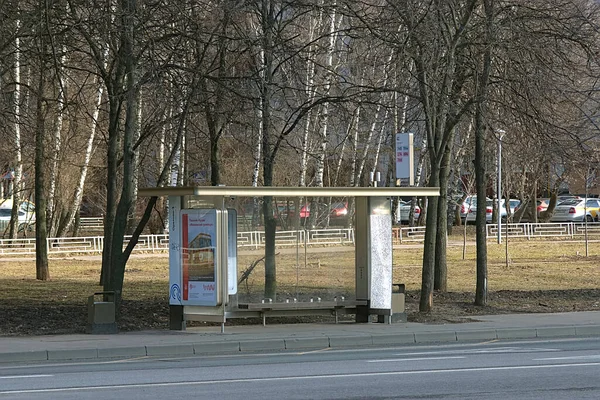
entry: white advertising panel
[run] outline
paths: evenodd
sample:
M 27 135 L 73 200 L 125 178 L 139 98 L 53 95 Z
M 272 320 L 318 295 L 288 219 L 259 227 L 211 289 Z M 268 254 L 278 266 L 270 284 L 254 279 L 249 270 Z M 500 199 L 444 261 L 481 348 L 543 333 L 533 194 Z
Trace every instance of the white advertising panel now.
M 228 271 L 228 295 L 235 295 L 237 292 L 237 211 L 234 209 L 227 209 L 228 225 L 227 233 L 228 237 L 228 249 L 227 247 L 228 259 L 227 265 Z
M 189 209 L 181 211 L 181 235 L 182 299 L 183 304 L 190 305 L 217 306 L 217 248 L 218 244 L 217 231 L 217 209 Z
M 181 285 L 182 280 L 181 273 L 181 227 L 180 223 L 181 203 L 181 196 L 169 196 L 168 201 L 168 218 L 169 240 L 169 305 L 183 305 Z

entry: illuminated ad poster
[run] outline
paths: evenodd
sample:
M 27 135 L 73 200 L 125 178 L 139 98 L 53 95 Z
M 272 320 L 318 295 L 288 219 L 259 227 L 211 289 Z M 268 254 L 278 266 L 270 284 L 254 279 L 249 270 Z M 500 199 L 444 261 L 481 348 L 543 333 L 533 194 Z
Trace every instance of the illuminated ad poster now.
M 197 209 L 193 210 L 182 210 L 181 218 L 182 224 L 182 274 L 183 304 L 215 306 L 217 302 L 216 254 L 217 238 L 216 219 L 217 215 L 215 209 Z

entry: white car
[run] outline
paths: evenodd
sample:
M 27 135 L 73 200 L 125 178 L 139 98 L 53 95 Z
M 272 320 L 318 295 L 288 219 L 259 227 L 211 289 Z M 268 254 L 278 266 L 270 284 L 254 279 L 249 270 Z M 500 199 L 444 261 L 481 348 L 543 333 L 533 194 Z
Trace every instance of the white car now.
M 409 217 L 411 205 L 411 202 L 408 202 L 400 200 L 399 199 L 398 204 L 396 211 L 396 223 L 400 223 L 403 222 L 407 223 L 409 221 Z M 415 204 L 414 215 L 414 221 L 418 220 L 419 216 L 420 216 L 421 210 L 419 206 Z
M 18 231 L 31 230 L 35 222 L 35 206 L 30 202 L 27 201 L 22 203 L 20 208 L 18 211 Z M 2 207 L 0 209 L 0 234 L 7 230 L 10 223 L 12 208 Z
M 586 220 L 590 222 L 598 221 L 600 213 L 600 201 L 597 199 L 586 199 L 573 198 L 562 201 L 555 208 L 552 217 L 550 218 L 550 222 L 582 222 Z
M 497 200 L 486 200 L 486 223 L 494 223 L 497 221 L 492 221 L 493 210 L 494 204 Z M 473 206 L 472 207 L 466 218 L 467 222 L 476 222 L 476 213 L 477 211 L 476 198 Z M 505 203 L 505 199 L 500 199 L 500 213 L 501 221 L 506 220 L 507 214 Z M 511 212 L 511 217 L 519 205 L 521 200 L 515 199 L 509 199 L 509 205 Z
M 474 215 L 476 213 L 477 205 L 477 195 L 470 195 L 465 198 L 461 205 L 460 214 L 461 219 L 464 223 L 469 214 L 474 214 L 468 221 L 474 221 Z M 486 197 L 486 201 L 491 200 L 490 198 Z

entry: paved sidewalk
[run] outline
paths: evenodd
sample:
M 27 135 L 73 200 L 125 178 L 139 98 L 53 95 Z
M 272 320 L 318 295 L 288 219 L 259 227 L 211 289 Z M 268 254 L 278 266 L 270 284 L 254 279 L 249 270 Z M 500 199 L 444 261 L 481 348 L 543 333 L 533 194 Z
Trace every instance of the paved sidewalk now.
M 378 346 L 392 346 L 431 343 L 477 342 L 501 339 L 522 339 L 572 337 L 600 337 L 600 311 L 544 314 L 518 314 L 475 316 L 476 322 L 449 324 L 401 323 L 390 325 L 373 323 L 363 324 L 352 323 L 326 324 L 247 325 L 226 327 L 222 334 L 219 327 L 199 327 L 189 328 L 185 331 L 156 331 L 126 332 L 113 335 L 88 335 L 80 334 L 25 337 L 0 337 L 0 364 L 22 361 L 95 360 L 152 356 L 180 356 L 230 354 L 260 351 L 306 351 L 339 348 Z

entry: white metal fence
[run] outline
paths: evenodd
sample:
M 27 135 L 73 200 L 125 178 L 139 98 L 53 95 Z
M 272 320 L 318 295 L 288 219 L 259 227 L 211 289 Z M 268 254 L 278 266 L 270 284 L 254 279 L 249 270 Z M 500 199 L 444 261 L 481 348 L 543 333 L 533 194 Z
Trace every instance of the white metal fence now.
M 93 231 L 103 230 L 104 224 L 103 226 L 104 218 L 102 217 L 81 217 L 79 223 L 79 229 L 81 230 L 88 231 L 92 230 Z
M 334 244 L 343 245 L 354 243 L 354 229 L 320 229 L 318 230 L 280 231 L 276 232 L 276 246 L 281 247 L 298 245 L 302 246 L 323 245 L 330 245 Z M 58 254 L 79 254 L 94 253 L 98 254 L 102 252 L 104 238 L 100 236 L 87 236 L 83 237 L 73 237 L 51 238 L 47 239 L 49 255 Z M 13 255 L 22 255 L 35 254 L 35 238 L 23 238 L 21 239 L 0 239 L 0 256 Z M 169 234 L 157 234 L 155 235 L 141 235 L 133 251 L 138 253 L 142 252 L 149 253 L 164 252 L 169 250 Z M 263 247 L 265 243 L 265 235 L 263 231 L 252 231 L 248 232 L 237 232 L 238 247 L 255 249 Z M 124 247 L 128 244 L 130 236 L 126 236 Z
M 501 225 L 502 237 L 521 238 L 563 238 L 577 240 L 582 240 L 587 231 L 587 235 L 592 239 L 600 240 L 600 223 L 579 223 L 522 223 L 516 224 Z M 350 245 L 355 243 L 354 229 L 348 228 L 329 228 L 331 229 L 277 231 L 276 236 L 276 247 L 290 246 L 336 245 Z M 102 252 L 103 244 L 103 236 L 47 238 L 49 254 L 89 253 L 98 254 Z M 35 254 L 35 238 L 21 238 L 19 239 L 0 239 L 0 256 Z M 157 234 L 153 235 L 141 235 L 134 251 L 138 253 L 143 252 L 147 253 L 166 252 L 169 247 L 169 239 L 168 234 Z M 395 243 L 420 242 L 424 240 L 425 227 L 412 227 L 393 228 L 393 239 Z M 263 247 L 265 243 L 265 231 L 238 232 L 237 239 L 238 247 L 256 249 Z M 486 229 L 486 235 L 489 240 L 497 237 L 497 224 L 487 224 Z M 131 237 L 127 236 L 124 246 Z
M 586 230 L 588 236 L 596 239 L 600 238 L 600 223 L 594 222 L 582 223 L 571 223 L 566 222 L 562 223 L 537 223 L 501 224 L 501 237 L 520 237 L 529 239 L 533 238 L 552 237 L 557 237 L 571 239 L 582 239 L 586 234 Z M 486 237 L 489 239 L 496 238 L 498 234 L 498 228 L 497 224 L 488 224 L 486 227 Z
M 392 231 L 393 241 L 397 243 L 414 242 L 419 242 L 424 240 L 426 230 L 424 226 L 414 226 L 416 227 L 411 227 L 393 228 Z

